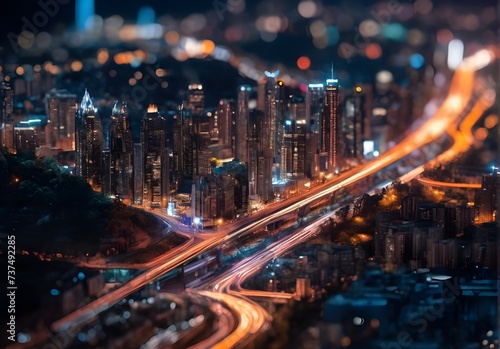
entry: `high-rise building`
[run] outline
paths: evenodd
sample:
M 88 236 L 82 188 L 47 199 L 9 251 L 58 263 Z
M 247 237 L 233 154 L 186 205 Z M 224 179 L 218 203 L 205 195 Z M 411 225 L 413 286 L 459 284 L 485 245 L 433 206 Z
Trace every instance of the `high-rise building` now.
M 249 96 L 250 98 L 251 87 L 247 85 L 241 85 L 238 91 L 238 104 L 236 116 L 236 124 L 235 147 L 235 157 L 241 162 L 248 164 L 249 159 L 248 150 L 248 134 L 249 112 Z
M 134 183 L 133 188 L 133 199 L 135 204 L 142 205 L 143 197 L 143 180 L 142 145 L 141 143 L 134 143 L 133 148 L 133 179 Z
M 53 147 L 67 151 L 75 150 L 75 124 L 76 102 L 76 95 L 70 94 L 64 90 L 56 90 L 54 89 L 49 92 L 46 97 L 46 111 L 48 118 L 45 128 L 45 145 L 49 147 Z
M 218 127 L 219 133 L 219 144 L 223 146 L 232 148 L 233 142 L 233 126 L 232 128 L 235 112 L 234 107 L 234 103 L 226 99 L 220 99 L 219 106 L 217 112 Z M 234 156 L 234 153 L 231 154 Z
M 266 136 L 266 132 L 265 132 L 267 125 L 265 115 L 259 111 L 255 111 L 252 116 L 251 129 L 249 140 L 249 175 L 250 197 L 253 201 L 258 198 L 265 203 L 269 201 L 273 198 L 272 175 L 272 158 L 269 151 L 269 140 Z
M 479 223 L 492 222 L 496 220 L 497 210 L 497 199 L 498 191 L 500 187 L 500 173 L 492 173 L 494 174 L 483 175 L 482 179 L 482 183 L 481 190 L 479 194 Z
M 360 86 L 356 86 L 355 89 L 354 94 L 345 98 L 344 108 L 345 114 L 344 112 L 343 132 L 345 148 L 344 151 L 345 156 L 352 158 L 359 159 L 363 157 L 364 124 L 365 120 L 364 115 L 364 95 L 362 94 L 363 90 Z
M 263 127 L 263 143 L 264 157 L 270 158 L 272 164 L 273 163 L 280 164 L 280 159 L 281 145 L 283 134 L 283 120 L 281 92 L 283 88 L 283 82 L 275 80 L 280 71 L 271 72 L 265 71 L 267 79 L 266 83 L 265 96 L 264 122 Z
M 199 84 L 190 84 L 188 87 L 188 101 L 187 108 L 191 110 L 191 114 L 194 116 L 202 116 L 205 106 L 205 100 L 203 88 L 203 85 Z
M 324 94 L 324 84 L 309 84 L 308 89 L 306 93 L 306 117 L 307 133 L 319 133 L 320 131 L 321 120 L 323 104 Z
M 155 105 L 150 105 L 143 119 L 142 124 L 141 137 L 142 151 L 143 193 L 143 205 L 155 207 L 167 208 L 169 189 L 169 173 L 165 129 L 165 120 L 160 114 Z
M 16 125 L 14 129 L 15 137 L 15 144 L 16 152 L 31 151 L 35 151 L 38 146 L 37 137 L 37 133 L 35 127 L 28 124 L 24 125 Z
M 132 197 L 133 189 L 133 140 L 129 120 L 127 103 L 123 102 L 120 105 L 116 102 L 111 115 L 109 134 L 110 167 L 111 181 L 111 194 L 123 197 Z
M 281 155 L 281 170 L 283 178 L 294 178 L 303 177 L 306 173 L 306 138 L 305 127 L 301 128 L 300 126 L 306 126 L 302 124 L 297 125 L 297 121 L 289 120 L 285 120 L 285 132 Z
M 339 85 L 337 79 L 327 79 L 326 84 L 326 89 L 324 97 L 323 112 L 323 116 L 321 126 L 321 153 L 323 153 L 327 156 L 325 169 L 330 173 L 334 172 L 338 173 L 340 170 L 340 158 L 341 154 L 340 150 L 341 144 L 341 115 L 339 105 L 340 98 L 339 93 Z
M 87 90 L 86 91 L 76 112 L 75 128 L 76 168 L 76 173 L 82 177 L 97 191 L 101 191 L 102 169 L 102 153 L 104 149 L 104 141 L 101 122 L 97 110 L 94 106 Z
M 0 146 L 8 148 L 12 150 L 14 147 L 14 131 L 13 108 L 13 101 L 14 93 L 11 87 L 3 82 L 0 85 Z

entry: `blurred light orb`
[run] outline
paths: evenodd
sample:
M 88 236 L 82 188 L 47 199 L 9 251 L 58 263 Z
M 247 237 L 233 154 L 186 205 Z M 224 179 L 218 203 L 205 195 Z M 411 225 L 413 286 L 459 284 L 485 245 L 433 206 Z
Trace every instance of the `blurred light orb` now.
M 268 16 L 264 21 L 264 30 L 270 33 L 276 33 L 280 31 L 281 27 L 281 18 L 278 16 Z
M 424 33 L 418 29 L 411 29 L 410 31 L 409 29 L 407 36 L 407 40 L 410 44 L 414 46 L 418 46 L 423 44 L 426 42 L 426 38 Z
M 454 39 L 454 35 L 453 34 L 450 30 L 446 29 L 442 29 L 437 32 L 437 42 L 441 45 L 445 46 L 448 45 L 449 42 Z
M 327 29 L 327 42 L 328 46 L 332 46 L 337 44 L 340 38 L 340 34 L 338 28 L 335 26 L 328 26 Z
M 351 339 L 348 337 L 346 336 L 341 339 L 340 344 L 344 347 L 346 347 L 350 346 L 351 342 Z
M 277 33 L 272 33 L 265 31 L 261 31 L 260 34 L 262 40 L 266 42 L 273 42 L 277 37 Z
M 51 44 L 52 40 L 52 38 L 50 34 L 46 32 L 40 32 L 35 38 L 35 42 L 37 47 L 43 50 L 49 48 Z
M 209 40 L 203 40 L 201 43 L 201 50 L 203 54 L 208 55 L 212 54 L 215 48 L 215 44 L 213 41 Z
M 327 47 L 328 45 L 328 38 L 325 34 L 325 36 L 318 37 L 314 37 L 313 39 L 313 43 L 315 47 L 319 49 L 323 49 Z
M 310 68 L 311 63 L 310 59 L 306 56 L 302 56 L 298 58 L 297 63 L 297 67 L 302 70 L 306 70 Z
M 380 25 L 376 22 L 374 20 L 368 19 L 369 20 L 365 20 L 360 23 L 359 30 L 362 36 L 367 37 L 373 37 L 379 34 L 381 30 L 381 29 Z
M 23 72 L 25 72 L 23 67 L 21 66 L 20 66 L 16 68 L 16 74 L 17 74 L 21 76 L 25 73 Z
M 380 58 L 382 54 L 382 50 L 379 44 L 375 43 L 371 43 L 367 45 L 365 49 L 365 53 L 366 57 L 372 60 L 374 60 Z
M 318 6 L 317 5 L 314 1 L 306 0 L 300 2 L 297 9 L 300 15 L 305 18 L 311 18 L 315 16 L 318 10 Z
M 418 53 L 414 53 L 410 58 L 410 63 L 411 67 L 415 69 L 419 69 L 422 68 L 425 62 L 425 61 L 424 57 L 420 54 Z
M 158 77 L 162 77 L 166 76 L 166 70 L 161 68 L 157 68 L 159 69 L 156 69 L 155 73 Z
M 391 83 L 393 80 L 393 74 L 390 72 L 386 70 L 382 70 L 376 74 L 376 81 L 379 83 L 388 84 L 386 83 Z
M 476 130 L 474 134 L 476 139 L 480 141 L 484 141 L 488 136 L 488 131 L 486 128 L 482 127 Z
M 138 71 L 137 70 L 134 74 L 134 78 L 137 80 L 138 80 L 142 79 L 143 75 L 142 72 Z
M 326 26 L 322 20 L 317 20 L 313 22 L 312 22 L 309 27 L 309 30 L 311 34 L 314 38 L 317 38 L 325 36 L 327 32 L 327 30 Z
M 431 0 L 416 0 L 413 6 L 415 12 L 421 15 L 426 15 L 430 13 L 433 7 L 433 4 Z
M 101 49 L 99 49 L 97 53 L 97 60 L 100 65 L 104 64 L 108 61 L 109 57 L 109 53 L 107 49 L 103 48 Z
M 73 72 L 77 72 L 81 71 L 83 67 L 83 63 L 82 62 L 78 60 L 74 60 L 71 64 L 71 69 Z
M 135 78 L 130 78 L 128 82 L 130 86 L 132 86 L 136 85 L 137 81 Z
M 34 34 L 30 31 L 22 31 L 20 35 L 19 35 L 17 39 L 19 46 L 23 49 L 29 49 L 33 46 L 35 42 L 35 38 Z
M 164 37 L 167 44 L 172 45 L 174 45 L 178 43 L 180 39 L 179 33 L 173 30 L 168 32 L 167 32 Z
M 470 14 L 466 16 L 465 16 L 463 20 L 463 25 L 466 30 L 473 31 L 478 29 L 480 25 L 478 17 L 474 14 Z
M 244 0 L 228 0 L 227 3 L 227 7 L 228 11 L 234 14 L 239 14 L 243 12 L 245 10 L 246 4 Z
M 484 124 L 487 129 L 490 129 L 494 127 L 498 124 L 499 119 L 497 115 L 495 114 L 490 114 L 492 115 L 488 115 L 485 119 Z
M 358 326 L 363 324 L 364 323 L 364 319 L 359 317 L 354 317 L 353 322 L 353 324 Z
M 382 31 L 383 37 L 390 40 L 399 41 L 403 41 L 406 39 L 406 35 L 407 31 L 405 27 L 402 24 L 398 23 L 389 23 L 384 26 Z

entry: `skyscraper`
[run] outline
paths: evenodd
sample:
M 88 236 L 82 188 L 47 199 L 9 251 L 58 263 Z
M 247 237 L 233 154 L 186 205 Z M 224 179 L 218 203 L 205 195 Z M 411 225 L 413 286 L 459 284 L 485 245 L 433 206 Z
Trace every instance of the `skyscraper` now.
M 487 175 L 483 175 L 482 179 L 482 183 L 481 190 L 479 196 L 479 223 L 490 222 L 495 221 L 497 213 L 497 200 L 498 190 L 500 187 L 500 173 L 494 173 Z
M 7 147 L 11 149 L 14 148 L 14 131 L 13 108 L 13 99 L 14 93 L 10 86 L 2 82 L 0 85 L 0 146 Z
M 102 153 L 104 149 L 104 141 L 101 122 L 97 110 L 94 106 L 87 90 L 86 90 L 76 114 L 75 126 L 76 164 L 76 174 L 82 177 L 97 191 L 101 191 L 102 169 Z
M 155 105 L 150 105 L 143 119 L 141 136 L 143 169 L 143 205 L 153 207 L 159 207 L 166 208 L 168 203 L 169 185 L 168 181 L 169 177 L 168 161 L 166 147 L 165 120 L 160 114 Z
M 278 105 L 277 101 L 278 95 L 278 87 L 276 78 L 280 71 L 270 72 L 266 71 L 265 73 L 267 78 L 265 93 L 265 99 L 264 120 L 262 132 L 264 156 L 271 159 L 272 162 L 278 162 L 279 151 L 276 149 L 277 143 L 278 109 Z
M 323 105 L 324 93 L 324 84 L 309 84 L 308 89 L 306 93 L 306 117 L 307 133 L 319 133 Z
M 194 116 L 202 116 L 205 106 L 204 99 L 205 101 L 203 87 L 201 84 L 190 84 L 188 87 L 188 99 L 187 108 L 191 110 L 191 114 Z
M 48 121 L 45 127 L 46 146 L 58 148 L 64 151 L 75 150 L 75 124 L 76 102 L 76 95 L 70 94 L 64 90 L 56 90 L 54 89 L 49 92 L 46 97 L 46 110 L 48 117 Z
M 218 117 L 219 140 L 219 144 L 225 147 L 232 147 L 232 141 L 233 137 L 232 130 L 232 125 L 234 113 L 234 107 L 233 102 L 226 99 L 220 99 L 217 115 Z M 231 155 L 234 156 L 234 153 Z
M 238 98 L 237 102 L 238 104 L 236 116 L 236 124 L 235 147 L 235 157 L 241 162 L 248 164 L 249 159 L 248 150 L 248 133 L 249 111 L 249 100 L 251 89 L 251 87 L 247 85 L 243 85 L 239 87 L 238 94 Z
M 326 170 L 331 173 L 334 172 L 338 173 L 340 169 L 341 125 L 341 115 L 339 105 L 339 87 L 337 79 L 327 79 L 326 84 L 326 89 L 324 97 L 323 114 L 321 125 L 321 153 L 326 154 Z
M 133 140 L 129 120 L 127 103 L 123 102 L 120 105 L 116 102 L 112 111 L 110 123 L 109 138 L 111 186 L 111 193 L 123 197 L 131 197 L 133 188 Z
M 344 106 L 345 114 L 343 125 L 343 132 L 345 148 L 344 151 L 345 156 L 353 158 L 362 159 L 363 154 L 364 120 L 365 122 L 364 113 L 364 97 L 361 86 L 356 86 L 353 94 L 345 98 Z
M 15 144 L 16 152 L 29 151 L 35 151 L 38 145 L 37 138 L 37 133 L 35 127 L 28 124 L 22 124 L 14 126 L 15 138 Z

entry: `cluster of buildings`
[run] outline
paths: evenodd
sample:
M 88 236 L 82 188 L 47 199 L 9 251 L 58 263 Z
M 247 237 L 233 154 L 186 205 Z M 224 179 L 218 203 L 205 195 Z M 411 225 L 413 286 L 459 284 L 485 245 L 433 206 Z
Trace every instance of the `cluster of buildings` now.
M 478 192 L 475 205 L 451 205 L 440 203 L 418 203 L 414 196 L 406 196 L 401 203 L 401 212 L 379 213 L 377 217 L 375 241 L 375 261 L 381 264 L 388 271 L 394 270 L 404 265 L 409 266 L 412 271 L 422 268 L 445 267 L 464 270 L 486 268 L 488 274 L 497 270 L 498 250 L 497 228 L 495 223 L 497 206 L 497 191 L 500 185 L 500 174 L 495 173 L 482 176 L 482 185 Z
M 470 280 L 453 274 L 443 273 L 438 270 L 421 269 L 414 273 L 403 273 L 385 274 L 376 265 L 368 265 L 364 273 L 353 282 L 347 292 L 333 296 L 325 304 L 323 309 L 324 321 L 320 338 L 322 345 L 330 347 L 383 348 L 441 348 L 445 347 L 478 348 L 496 348 L 498 344 L 495 340 L 497 318 L 496 314 L 497 290 L 497 281 L 481 279 Z
M 201 84 L 190 84 L 184 101 L 174 110 L 160 112 L 155 105 L 150 105 L 142 118 L 139 143 L 133 136 L 127 102 L 117 102 L 109 115 L 101 115 L 86 90 L 79 104 L 77 96 L 64 90 L 51 89 L 45 95 L 45 115 L 14 117 L 13 108 L 14 91 L 4 83 L 0 90 L 2 102 L 0 135 L 2 145 L 12 151 L 36 151 L 38 155 L 57 157 L 82 177 L 97 191 L 150 207 L 167 207 L 174 193 L 191 193 L 192 215 L 204 220 L 219 218 L 233 218 L 239 212 L 245 212 L 255 206 L 269 202 L 287 186 L 297 188 L 297 181 L 319 178 L 328 174 L 337 174 L 354 161 L 377 155 L 379 149 L 387 148 L 388 134 L 380 131 L 380 121 L 377 116 L 373 133 L 378 139 L 368 139 L 365 125 L 371 128 L 365 115 L 371 110 L 390 112 L 395 98 L 386 98 L 383 108 L 374 96 L 370 86 L 358 86 L 351 91 L 341 90 L 337 79 L 327 79 L 325 84 L 308 84 L 304 97 L 296 95 L 279 80 L 277 72 L 266 72 L 265 78 L 254 88 L 244 84 L 238 87 L 236 100 L 222 98 L 215 108 L 205 106 L 205 90 Z

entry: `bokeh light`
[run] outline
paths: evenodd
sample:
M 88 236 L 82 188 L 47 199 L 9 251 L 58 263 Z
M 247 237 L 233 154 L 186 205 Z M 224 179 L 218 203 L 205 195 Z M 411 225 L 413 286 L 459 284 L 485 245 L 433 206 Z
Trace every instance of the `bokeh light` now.
M 309 58 L 305 56 L 301 56 L 297 61 L 297 65 L 299 69 L 306 70 L 310 68 L 311 62 Z
M 489 115 L 485 118 L 484 125 L 486 128 L 490 129 L 494 127 L 498 124 L 499 119 L 497 115 L 496 114 L 492 114 L 490 115 Z
M 425 61 L 424 57 L 420 54 L 418 53 L 414 53 L 410 58 L 410 63 L 411 67 L 415 69 L 419 69 L 423 67 L 425 62 Z
M 382 54 L 382 50 L 379 44 L 375 43 L 371 43 L 367 45 L 365 49 L 365 53 L 366 57 L 372 60 L 374 60 L 380 58 Z
M 360 24 L 359 29 L 360 33 L 365 37 L 373 37 L 379 34 L 381 30 L 381 28 L 379 24 L 375 21 L 370 19 L 366 20 L 365 20 Z
M 301 16 L 305 18 L 311 18 L 315 16 L 318 10 L 318 7 L 314 1 L 307 0 L 305 1 L 301 1 L 298 6 L 298 11 Z
M 173 46 L 174 45 L 178 43 L 180 39 L 179 33 L 175 31 L 170 31 L 165 34 L 165 39 L 166 43 Z
M 81 61 L 77 60 L 76 60 L 71 63 L 71 70 L 75 72 L 77 72 L 81 71 L 83 67 L 83 63 Z
M 454 39 L 454 35 L 453 34 L 450 30 L 446 29 L 442 29 L 437 32 L 437 42 L 441 45 L 445 46 L 448 45 L 449 42 Z
M 390 23 L 386 25 L 385 25 L 382 31 L 383 36 L 387 39 L 397 41 L 404 41 L 406 38 L 407 29 L 401 24 L 399 23 Z

